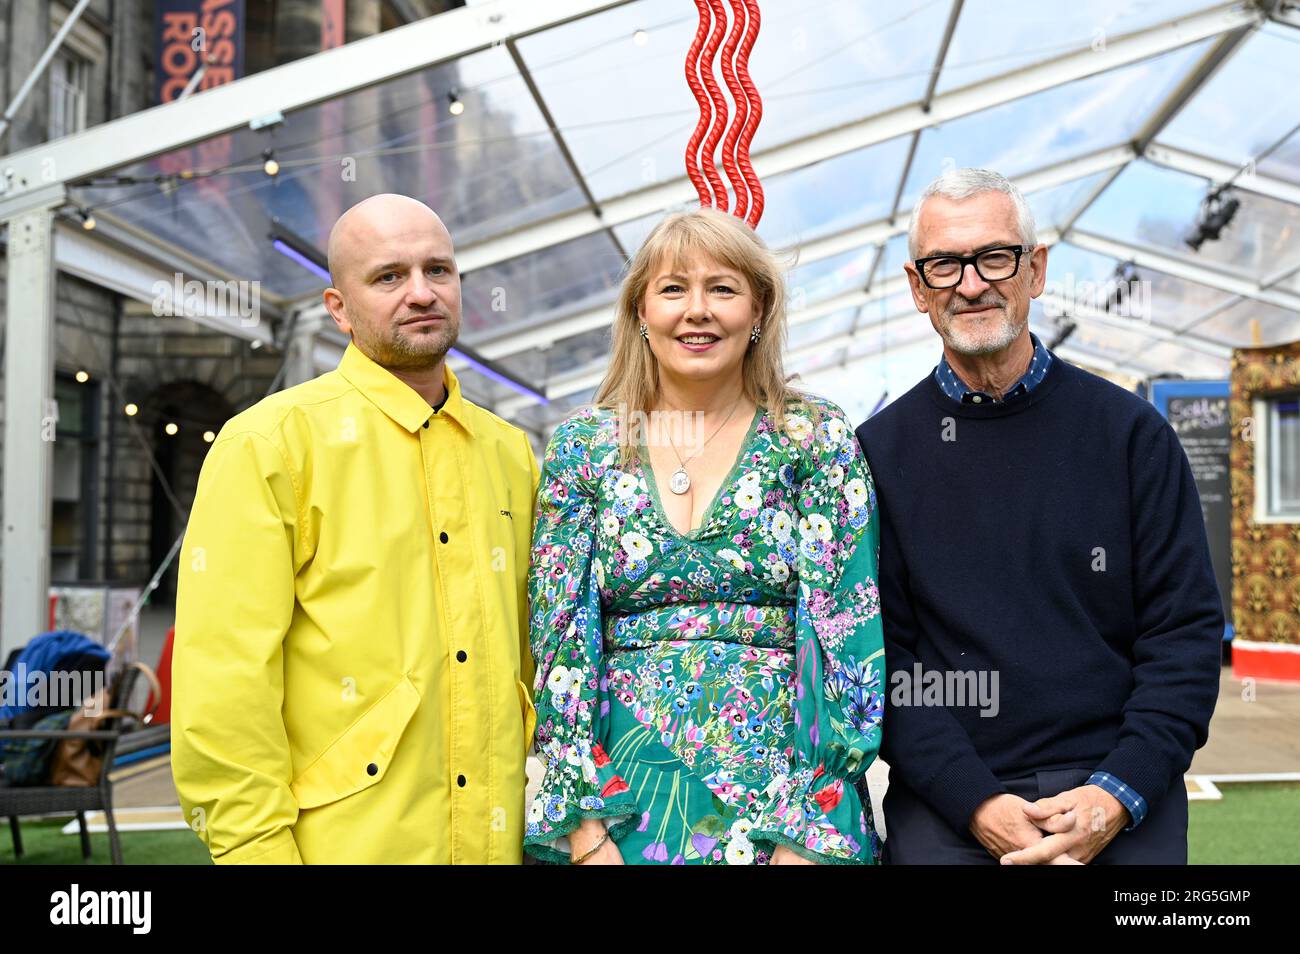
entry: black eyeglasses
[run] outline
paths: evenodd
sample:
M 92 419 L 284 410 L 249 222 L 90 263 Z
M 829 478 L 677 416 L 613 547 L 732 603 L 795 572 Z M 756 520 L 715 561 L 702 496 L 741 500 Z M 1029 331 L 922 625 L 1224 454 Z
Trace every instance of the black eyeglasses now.
M 972 256 L 937 255 L 916 259 L 913 263 L 925 284 L 932 289 L 946 289 L 960 285 L 966 266 L 973 265 L 980 278 L 987 282 L 1002 281 L 1017 275 L 1023 253 L 1031 251 L 1034 246 L 1009 245 L 984 249 Z

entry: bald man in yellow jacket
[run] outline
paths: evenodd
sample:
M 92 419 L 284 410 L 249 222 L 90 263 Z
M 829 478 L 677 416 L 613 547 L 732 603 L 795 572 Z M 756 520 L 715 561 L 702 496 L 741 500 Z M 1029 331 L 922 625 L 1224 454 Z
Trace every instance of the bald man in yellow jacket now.
M 226 423 L 205 459 L 181 555 L 173 672 L 172 761 L 183 810 L 217 863 L 521 863 L 525 757 L 533 727 L 525 584 L 538 465 L 524 433 L 466 400 L 444 358 L 460 330 L 461 296 L 451 237 L 432 209 L 406 197 L 381 194 L 345 212 L 329 238 L 332 287 L 325 292 L 326 308 L 351 341 L 337 370 L 267 398 Z

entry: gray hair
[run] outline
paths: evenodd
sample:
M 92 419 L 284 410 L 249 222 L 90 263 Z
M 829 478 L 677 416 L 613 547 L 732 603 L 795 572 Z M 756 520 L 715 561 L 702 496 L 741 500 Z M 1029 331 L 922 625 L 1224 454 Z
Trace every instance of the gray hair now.
M 913 208 L 909 225 L 909 256 L 914 259 L 918 256 L 918 232 L 920 213 L 925 202 L 930 198 L 937 195 L 956 201 L 964 200 L 985 192 L 998 192 L 1009 196 L 1015 206 L 1022 245 L 1036 246 L 1036 228 L 1032 212 L 1023 195 L 1014 183 L 998 172 L 976 168 L 960 168 L 947 171 L 935 178 L 924 190 Z

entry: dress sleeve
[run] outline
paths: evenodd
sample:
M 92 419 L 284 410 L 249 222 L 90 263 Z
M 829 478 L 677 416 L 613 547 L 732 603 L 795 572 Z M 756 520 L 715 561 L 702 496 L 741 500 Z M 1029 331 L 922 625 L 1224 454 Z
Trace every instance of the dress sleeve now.
M 751 839 L 775 846 L 783 844 L 803 856 L 822 863 L 873 863 L 880 850 L 854 783 L 861 778 L 879 750 L 882 732 L 884 668 L 883 633 L 876 579 L 879 541 L 873 481 L 854 436 L 838 408 L 823 403 L 819 422 L 794 419 L 794 436 L 801 449 L 797 570 L 799 578 L 795 626 L 794 750 L 789 773 L 777 776 L 765 792 L 769 800 L 759 815 Z
M 566 863 L 569 858 L 568 836 L 584 818 L 605 818 L 613 839 L 638 817 L 635 800 L 626 782 L 615 773 L 600 743 L 608 704 L 601 683 L 603 640 L 599 574 L 593 552 L 596 529 L 598 463 L 592 460 L 598 432 L 590 418 L 576 417 L 560 425 L 547 448 L 540 480 L 528 584 L 531 650 L 536 665 L 535 688 L 537 752 L 545 772 L 539 790 L 528 805 L 524 849 L 543 860 Z

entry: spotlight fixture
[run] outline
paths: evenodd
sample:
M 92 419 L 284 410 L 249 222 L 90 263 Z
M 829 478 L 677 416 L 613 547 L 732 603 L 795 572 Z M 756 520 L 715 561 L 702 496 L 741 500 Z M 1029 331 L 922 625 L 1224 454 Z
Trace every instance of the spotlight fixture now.
M 1133 288 L 1139 279 L 1135 264 L 1131 261 L 1118 264 L 1110 280 L 1107 297 L 1102 307 L 1108 313 L 1124 314 Z
M 134 403 L 127 403 L 124 408 L 124 413 L 128 416 L 136 416 L 139 410 L 137 405 Z
M 1056 349 L 1073 335 L 1077 327 L 1075 322 L 1067 317 L 1064 317 L 1057 322 L 1054 336 L 1047 345 L 1047 350 L 1052 351 Z
M 1204 242 L 1218 240 L 1223 230 L 1230 225 L 1240 206 L 1240 202 L 1225 185 L 1212 190 L 1203 201 L 1198 212 L 1198 221 L 1190 233 L 1185 238 L 1185 242 L 1193 251 L 1198 251 Z
M 89 373 L 84 370 L 80 370 L 75 373 L 75 378 L 78 383 L 86 383 L 90 377 Z
M 272 177 L 277 176 L 280 170 L 280 166 L 278 162 L 274 157 L 274 150 L 269 148 L 263 151 L 262 155 L 264 159 L 263 170 L 266 175 Z
M 449 107 L 449 112 L 454 116 L 459 116 L 464 112 L 465 106 L 458 96 L 455 90 L 448 93 Z

